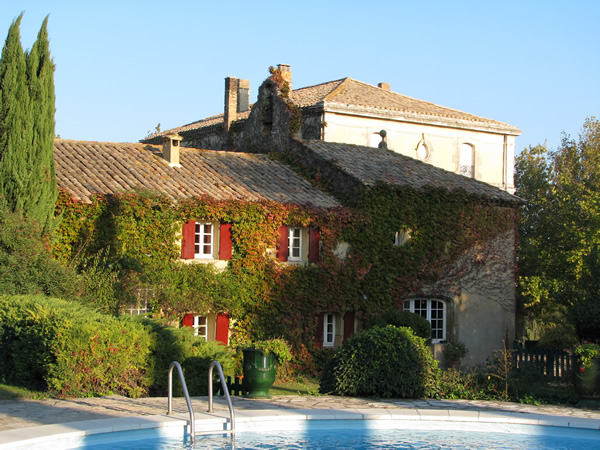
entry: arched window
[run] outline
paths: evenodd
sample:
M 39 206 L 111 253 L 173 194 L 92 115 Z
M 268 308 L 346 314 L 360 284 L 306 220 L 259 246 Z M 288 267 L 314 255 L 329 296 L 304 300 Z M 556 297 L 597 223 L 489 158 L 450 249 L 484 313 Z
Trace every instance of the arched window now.
M 474 177 L 474 145 L 467 143 L 462 143 L 460 147 L 459 166 L 459 174 L 472 178 Z
M 413 313 L 418 314 L 428 320 L 431 326 L 432 338 L 432 342 L 435 343 L 446 340 L 446 325 L 447 319 L 446 308 L 446 304 L 443 300 L 435 299 L 411 299 L 404 302 L 404 310 L 409 311 Z
M 430 157 L 431 153 L 431 149 L 429 144 L 423 139 L 419 143 L 416 149 L 416 155 L 419 160 L 423 161 L 427 161 Z

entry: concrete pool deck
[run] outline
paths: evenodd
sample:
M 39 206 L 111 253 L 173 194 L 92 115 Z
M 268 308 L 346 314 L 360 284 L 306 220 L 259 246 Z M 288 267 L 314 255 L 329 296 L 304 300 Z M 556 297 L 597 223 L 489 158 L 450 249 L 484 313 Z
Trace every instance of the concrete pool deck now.
M 600 430 L 600 410 L 595 410 L 549 405 L 538 406 L 496 401 L 366 399 L 329 396 L 306 396 L 288 395 L 264 399 L 232 398 L 237 423 L 243 423 L 282 419 L 289 420 L 334 419 L 394 419 L 398 420 L 468 422 L 558 426 L 571 428 Z M 74 434 L 84 435 L 105 432 L 159 427 L 181 426 L 190 418 L 184 398 L 173 398 L 173 416 L 166 416 L 167 398 L 147 398 L 133 399 L 117 396 L 99 398 L 0 401 L 0 448 L 17 447 L 20 440 L 37 438 L 42 442 L 47 436 Z M 214 413 L 207 413 L 208 397 L 192 397 L 192 405 L 194 409 L 197 432 L 206 429 L 218 429 L 227 421 L 229 414 L 225 399 L 215 396 Z

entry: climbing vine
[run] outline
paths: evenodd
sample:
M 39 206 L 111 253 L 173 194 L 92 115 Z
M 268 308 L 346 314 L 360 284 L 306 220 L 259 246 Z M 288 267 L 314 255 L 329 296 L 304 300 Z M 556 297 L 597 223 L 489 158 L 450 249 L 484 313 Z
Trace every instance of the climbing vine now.
M 56 209 L 63 217 L 54 251 L 58 259 L 68 264 L 78 257 L 91 256 L 100 249 L 109 249 L 112 261 L 121 268 L 122 291 L 132 293 L 132 286 L 145 285 L 154 288 L 153 306 L 156 314 L 175 319 L 185 313 L 225 312 L 230 314 L 236 335 L 240 340 L 284 336 L 305 356 L 313 348 L 318 312 L 356 312 L 358 319 L 391 307 L 400 308 L 406 296 L 419 291 L 425 283 L 434 283 L 449 278 L 448 267 L 453 266 L 455 280 L 467 277 L 477 281 L 477 260 L 493 258 L 494 248 L 487 245 L 495 238 L 514 229 L 516 208 L 501 206 L 463 192 L 449 192 L 443 189 L 414 190 L 382 184 L 363 190 L 356 208 L 339 208 L 324 210 L 267 201 L 216 200 L 210 197 L 192 198 L 174 204 L 164 197 L 146 193 L 131 193 L 113 196 L 97 196 L 87 205 L 61 192 Z M 179 260 L 182 223 L 191 219 L 231 224 L 233 255 L 226 270 L 220 271 L 207 264 L 184 264 Z M 305 266 L 282 264 L 273 255 L 279 236 L 279 228 L 283 224 L 318 228 L 320 233 L 320 262 Z M 394 235 L 401 230 L 411 236 L 404 245 L 394 245 Z M 349 252 L 339 251 L 348 243 Z

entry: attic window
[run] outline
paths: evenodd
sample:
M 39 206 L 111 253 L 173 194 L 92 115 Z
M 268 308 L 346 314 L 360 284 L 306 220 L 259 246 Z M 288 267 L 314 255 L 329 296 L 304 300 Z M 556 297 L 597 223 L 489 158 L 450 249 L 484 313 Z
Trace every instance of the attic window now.
M 427 161 L 429 158 L 431 154 L 429 148 L 425 142 L 426 141 L 421 141 L 418 145 L 417 149 L 416 150 L 417 158 L 422 161 Z
M 474 178 L 474 146 L 469 143 L 463 143 L 460 147 L 459 166 L 460 174 L 470 178 Z

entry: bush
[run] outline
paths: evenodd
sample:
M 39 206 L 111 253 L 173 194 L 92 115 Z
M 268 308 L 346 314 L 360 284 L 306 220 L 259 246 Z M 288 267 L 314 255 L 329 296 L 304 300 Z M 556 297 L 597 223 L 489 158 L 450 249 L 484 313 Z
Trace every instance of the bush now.
M 52 259 L 48 243 L 42 239 L 39 227 L 34 223 L 26 220 L 16 214 L 0 210 L 0 295 L 44 294 L 50 296 L 73 297 L 77 292 L 76 272 L 62 266 L 56 261 Z
M 338 395 L 391 397 L 400 398 L 416 398 L 436 396 L 439 371 L 436 361 L 424 338 L 415 335 L 410 328 L 404 327 L 387 326 L 385 327 L 375 327 L 357 334 L 346 342 L 334 355 L 332 359 L 326 367 L 321 379 L 320 392 Z
M 163 322 L 152 319 L 143 319 L 143 323 L 151 330 L 153 344 L 151 350 L 151 364 L 148 369 L 151 386 L 149 391 L 153 395 L 167 396 L 169 366 L 174 361 L 179 362 L 182 367 L 188 391 L 192 395 L 208 395 L 208 369 L 211 362 L 216 359 L 221 365 L 225 375 L 234 375 L 236 364 L 234 354 L 230 348 L 215 342 L 205 342 L 203 338 L 193 335 L 193 331 L 190 327 L 175 328 Z M 182 390 L 178 375 L 174 368 L 173 379 L 173 395 L 182 396 Z M 213 372 L 216 380 L 217 372 L 216 368 Z M 217 386 L 214 380 L 212 385 Z
M 119 318 L 108 316 L 82 305 L 58 299 L 39 296 L 0 296 L 0 373 L 5 382 L 35 390 L 47 390 L 52 395 L 62 397 L 120 394 L 135 397 L 145 395 L 149 382 L 145 372 L 150 354 L 151 336 L 142 324 L 127 317 Z
M 429 321 L 420 315 L 406 311 L 400 311 L 393 309 L 375 316 L 367 320 L 365 328 L 384 327 L 387 325 L 392 325 L 398 327 L 407 327 L 413 330 L 414 334 L 427 340 L 429 344 L 431 337 L 431 327 Z

